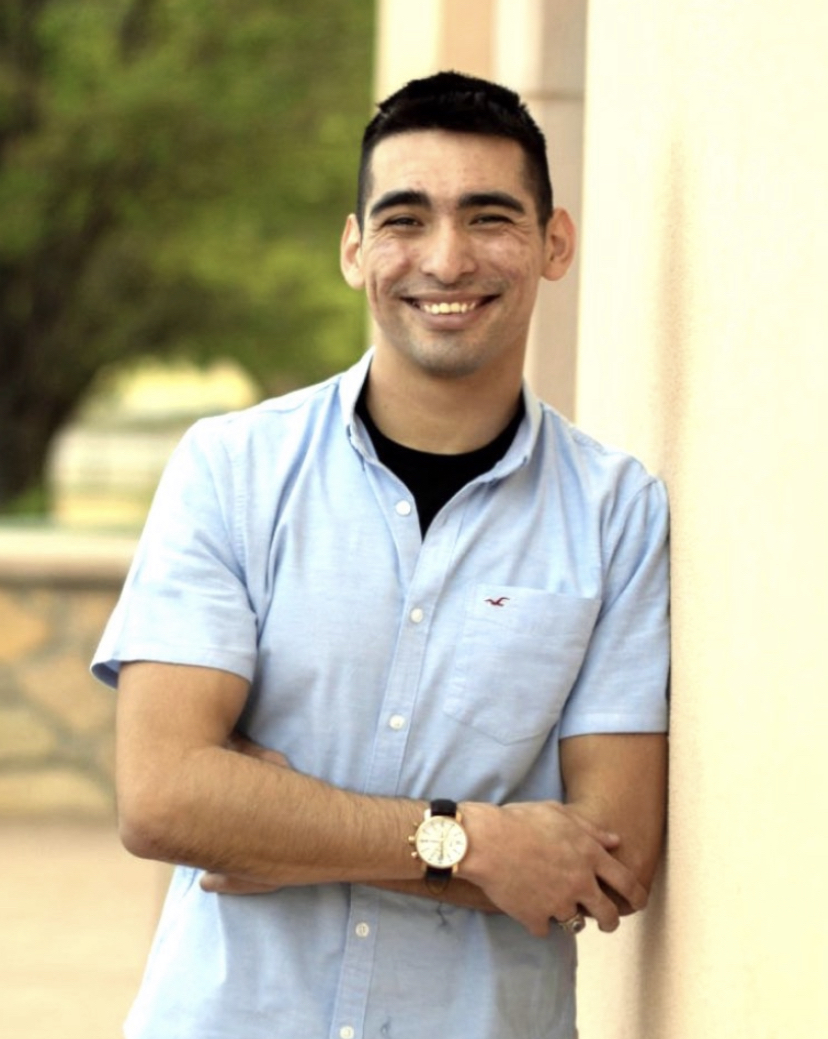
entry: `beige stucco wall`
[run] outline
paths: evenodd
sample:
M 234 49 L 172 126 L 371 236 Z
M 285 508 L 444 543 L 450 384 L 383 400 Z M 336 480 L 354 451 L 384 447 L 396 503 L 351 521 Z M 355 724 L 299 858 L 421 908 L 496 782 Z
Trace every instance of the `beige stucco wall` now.
M 828 845 L 824 824 L 828 769 L 828 641 L 824 635 L 828 512 L 824 444 L 828 427 L 828 302 L 825 245 L 828 240 L 828 10 L 823 2 L 658 0 L 591 0 L 589 7 L 585 190 L 577 420 L 600 437 L 640 453 L 670 483 L 674 535 L 674 647 L 670 828 L 667 866 L 651 910 L 616 938 L 590 934 L 582 944 L 581 1017 L 583 1039 L 776 1039 L 811 1039 L 828 1034 L 828 933 L 822 912 Z
M 587 20 L 585 148 L 578 335 L 542 299 L 527 371 L 543 394 L 568 410 L 567 393 L 579 424 L 606 441 L 636 452 L 669 483 L 673 511 L 674 653 L 668 855 L 648 911 L 609 937 L 589 931 L 581 938 L 580 1039 L 814 1039 L 827 1034 L 828 930 L 822 920 L 822 894 L 828 858 L 824 803 L 828 784 L 828 639 L 823 635 L 824 590 L 828 582 L 828 495 L 823 445 L 828 429 L 828 260 L 828 7 L 820 0 L 791 5 L 780 0 L 590 0 Z M 549 135 L 554 166 L 580 142 L 580 88 L 572 75 L 583 49 L 585 3 L 555 0 L 489 0 L 467 32 L 479 35 L 472 71 L 490 75 L 527 92 L 547 131 L 552 124 L 543 100 L 572 106 L 570 122 Z M 434 0 L 413 10 L 406 0 L 384 0 L 385 24 L 408 31 L 381 34 L 378 97 L 411 76 L 454 62 L 446 24 L 461 0 Z M 566 193 L 560 200 L 578 212 L 581 188 L 578 158 Z M 411 31 L 419 24 L 427 43 L 412 49 Z

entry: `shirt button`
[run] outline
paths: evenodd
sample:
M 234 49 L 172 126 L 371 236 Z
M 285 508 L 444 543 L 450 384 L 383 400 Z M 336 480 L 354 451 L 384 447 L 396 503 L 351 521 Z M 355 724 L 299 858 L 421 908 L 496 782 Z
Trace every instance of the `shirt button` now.
M 424 617 L 424 611 L 420 608 L 413 608 L 410 614 L 410 619 L 413 623 L 418 624 L 422 621 Z
M 400 516 L 409 516 L 412 512 L 412 506 L 410 502 L 406 500 L 401 500 L 396 504 L 395 509 Z
M 354 1039 L 355 1033 L 354 1029 L 349 1026 L 345 1026 L 339 1029 L 339 1033 L 340 1039 Z
M 370 933 L 370 926 L 366 923 L 363 922 L 356 925 L 355 930 L 356 935 L 360 938 L 366 938 Z
M 393 729 L 398 731 L 404 728 L 407 720 L 401 715 L 393 715 L 389 720 L 389 726 Z

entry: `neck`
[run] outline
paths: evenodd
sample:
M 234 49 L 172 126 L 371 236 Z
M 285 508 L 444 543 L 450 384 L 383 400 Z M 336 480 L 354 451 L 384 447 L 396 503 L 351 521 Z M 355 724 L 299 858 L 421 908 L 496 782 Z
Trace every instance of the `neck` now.
M 436 454 L 459 454 L 475 450 L 491 442 L 503 431 L 515 414 L 519 403 L 521 388 L 520 374 L 515 378 L 503 380 L 493 385 L 493 379 L 478 380 L 473 377 L 458 379 L 424 376 L 420 373 L 408 378 L 400 378 L 400 371 L 387 372 L 381 358 L 375 356 L 370 369 L 367 386 L 366 405 L 375 424 L 386 437 L 406 447 Z

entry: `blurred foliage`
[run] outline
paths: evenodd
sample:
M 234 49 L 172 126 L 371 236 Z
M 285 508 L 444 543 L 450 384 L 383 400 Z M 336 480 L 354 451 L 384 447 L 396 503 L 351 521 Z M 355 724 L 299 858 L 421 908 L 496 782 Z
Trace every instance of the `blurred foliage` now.
M 101 367 L 140 355 L 187 356 L 203 362 L 218 355 L 235 356 L 267 391 L 325 375 L 353 359 L 363 347 L 364 321 L 361 299 L 345 287 L 338 269 L 338 238 L 354 195 L 359 137 L 370 112 L 374 0 L 0 0 L 0 508 L 38 484 L 48 445 Z

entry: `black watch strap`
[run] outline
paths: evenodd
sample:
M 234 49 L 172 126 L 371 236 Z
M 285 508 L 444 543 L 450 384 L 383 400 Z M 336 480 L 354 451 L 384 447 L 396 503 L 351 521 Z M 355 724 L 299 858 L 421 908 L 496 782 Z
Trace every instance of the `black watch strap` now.
M 453 868 L 443 868 L 426 866 L 424 877 L 427 887 L 434 893 L 440 893 L 446 888 L 453 875 Z M 458 807 L 455 801 L 448 799 L 435 799 L 430 802 L 431 817 L 440 816 L 456 817 Z
M 453 875 L 451 868 L 440 868 L 427 866 L 424 873 L 424 878 L 427 889 L 433 893 L 438 894 L 446 889 Z
M 455 801 L 448 799 L 435 799 L 430 802 L 430 810 L 432 816 L 445 816 L 456 817 L 458 807 Z

